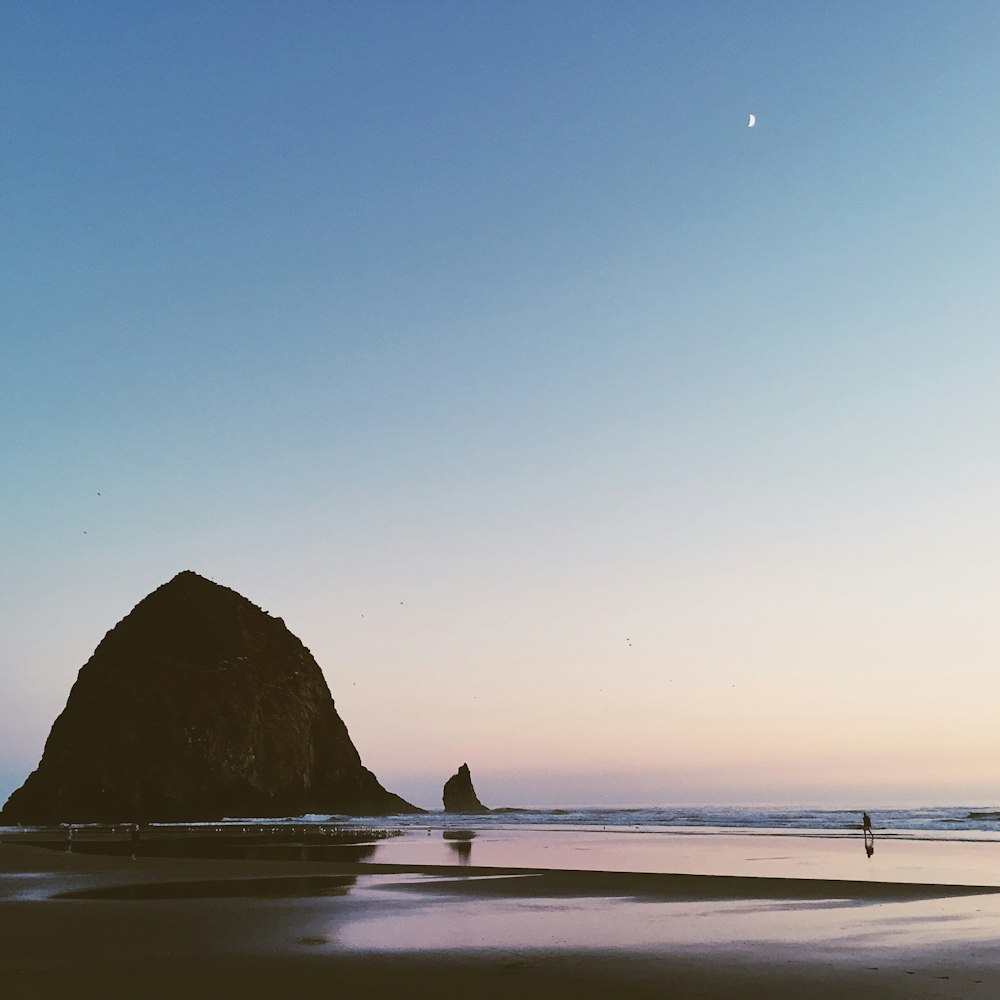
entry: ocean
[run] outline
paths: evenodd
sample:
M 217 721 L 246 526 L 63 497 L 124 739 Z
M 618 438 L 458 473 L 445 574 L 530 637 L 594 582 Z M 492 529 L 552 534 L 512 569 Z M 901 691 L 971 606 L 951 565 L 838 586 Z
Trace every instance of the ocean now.
M 471 826 L 478 830 L 529 829 L 625 830 L 700 834 L 787 835 L 837 837 L 856 837 L 862 826 L 862 811 L 806 808 L 714 807 L 663 806 L 626 808 L 596 807 L 497 809 L 487 814 L 468 816 L 447 814 L 437 811 L 419 815 L 392 817 L 377 820 L 378 825 L 393 829 L 458 829 Z M 1000 841 L 1000 808 L 975 806 L 944 806 L 907 809 L 880 809 L 869 807 L 873 830 L 882 838 Z M 336 817 L 337 824 L 370 825 L 373 821 Z M 331 817 L 305 816 L 306 821 L 329 822 Z

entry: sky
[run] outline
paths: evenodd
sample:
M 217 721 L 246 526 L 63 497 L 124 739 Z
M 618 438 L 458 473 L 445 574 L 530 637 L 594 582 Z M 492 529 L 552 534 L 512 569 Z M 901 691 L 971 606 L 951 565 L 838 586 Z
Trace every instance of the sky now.
M 649 804 L 996 805 L 1000 754 L 994 716 L 1000 688 L 1000 343 L 1000 6 L 990 2 L 687 3 L 495 2 L 0 3 L 0 601 L 0 799 L 28 775 L 80 669 L 101 639 L 142 597 L 186 568 L 234 589 L 283 620 L 314 653 L 362 758 L 387 787 L 426 807 L 439 806 L 442 783 L 465 761 L 487 805 Z

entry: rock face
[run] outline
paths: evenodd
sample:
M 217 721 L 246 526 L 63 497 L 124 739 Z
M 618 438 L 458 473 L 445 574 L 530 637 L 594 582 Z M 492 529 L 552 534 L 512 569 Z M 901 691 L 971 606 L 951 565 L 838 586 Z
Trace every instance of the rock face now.
M 52 727 L 39 766 L 11 796 L 0 815 L 5 822 L 190 820 L 237 816 L 273 817 L 317 812 L 369 815 L 422 811 L 386 790 L 364 766 L 336 709 L 324 676 L 309 651 L 283 624 L 233 591 L 186 570 L 148 596 L 104 638 L 79 673 L 66 706 Z
M 474 789 L 468 764 L 463 763 L 456 774 L 449 778 L 446 782 L 443 789 L 443 801 L 445 813 L 475 814 L 480 813 L 487 813 L 491 810 L 482 804 L 478 798 Z

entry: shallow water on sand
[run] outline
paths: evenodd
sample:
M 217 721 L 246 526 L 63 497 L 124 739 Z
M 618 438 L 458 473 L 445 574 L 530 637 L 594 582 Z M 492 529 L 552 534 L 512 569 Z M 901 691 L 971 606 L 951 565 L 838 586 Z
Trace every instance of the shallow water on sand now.
M 786 946 L 793 955 L 795 947 L 805 945 L 831 950 L 848 948 L 857 955 L 914 950 L 947 941 L 980 942 L 994 948 L 1000 916 L 1000 895 L 898 901 L 737 899 L 686 901 L 607 896 L 512 898 L 491 894 L 450 896 L 446 899 L 403 892 L 390 884 L 375 888 L 359 884 L 359 893 L 384 895 L 384 909 L 358 911 L 355 919 L 339 924 L 329 939 L 342 948 L 382 951 L 461 949 L 509 949 L 525 951 L 559 948 L 662 949 L 667 941 L 672 950 L 690 949 L 702 951 L 722 945 L 751 951 L 762 946 Z
M 446 838 L 440 830 L 409 831 L 406 835 L 378 843 L 367 860 L 375 863 L 547 868 L 581 870 L 910 882 L 1000 886 L 1000 843 L 876 839 L 874 854 L 868 858 L 861 833 L 852 838 L 675 834 L 613 831 L 470 829 L 462 841 Z
M 1000 886 L 1000 843 L 962 840 L 937 840 L 875 837 L 873 854 L 868 856 L 861 831 L 850 837 L 840 836 L 716 832 L 709 834 L 661 828 L 657 830 L 503 827 L 464 816 L 465 825 L 410 827 L 386 838 L 383 831 L 352 832 L 355 843 L 344 843 L 338 834 L 278 827 L 276 833 L 234 835 L 228 827 L 219 833 L 161 826 L 145 832 L 138 852 L 141 857 L 241 858 L 246 860 L 307 862 L 316 864 L 366 862 L 375 864 L 557 869 L 573 871 L 637 872 Z M 41 833 L 21 833 L 19 840 L 44 844 L 66 853 L 127 855 L 132 848 L 120 835 L 95 828 L 83 828 L 69 844 L 65 832 L 54 829 Z

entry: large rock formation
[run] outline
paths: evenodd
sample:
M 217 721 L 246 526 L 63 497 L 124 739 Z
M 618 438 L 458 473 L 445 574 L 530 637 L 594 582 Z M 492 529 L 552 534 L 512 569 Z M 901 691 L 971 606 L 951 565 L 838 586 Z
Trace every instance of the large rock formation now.
M 374 775 L 364 767 L 335 706 L 323 674 L 307 648 L 283 624 L 235 592 L 187 570 L 149 595 L 106 635 L 78 675 L 65 708 L 52 727 L 39 766 L 11 796 L 0 815 L 5 822 L 25 822 L 212 819 L 227 816 L 283 816 L 317 812 L 368 815 L 421 811 L 383 788 Z
M 449 778 L 446 782 L 443 789 L 443 801 L 445 813 L 474 814 L 489 813 L 490 809 L 482 804 L 476 795 L 472 781 L 470 770 L 467 764 L 463 763 L 456 774 Z

